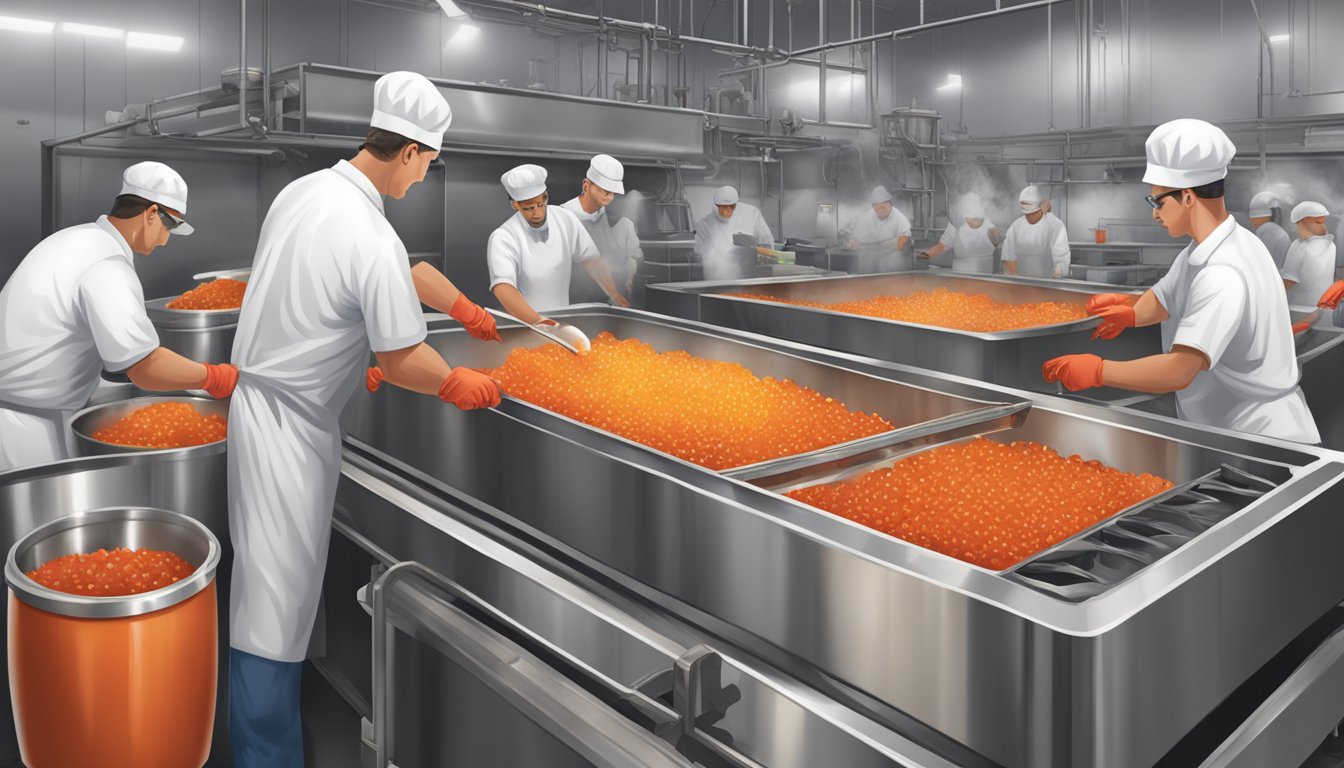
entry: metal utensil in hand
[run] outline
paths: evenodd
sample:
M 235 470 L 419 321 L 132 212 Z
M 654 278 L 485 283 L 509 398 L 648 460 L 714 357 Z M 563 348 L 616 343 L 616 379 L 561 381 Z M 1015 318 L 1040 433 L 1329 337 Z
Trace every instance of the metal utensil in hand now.
M 226 279 L 240 279 L 245 283 L 250 275 L 252 268 L 249 266 L 198 273 L 193 275 L 191 279 L 200 281 L 225 278 Z
M 560 346 L 576 356 L 580 354 L 579 350 L 568 342 L 538 326 L 526 323 L 506 312 L 487 307 L 486 309 L 492 314 L 503 319 L 509 320 L 533 331 L 547 340 Z

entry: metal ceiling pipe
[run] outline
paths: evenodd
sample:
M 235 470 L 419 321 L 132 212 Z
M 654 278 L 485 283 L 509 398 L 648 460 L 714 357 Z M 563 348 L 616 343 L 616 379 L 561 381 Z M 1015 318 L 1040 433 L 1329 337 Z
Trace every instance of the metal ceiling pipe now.
M 825 123 L 827 119 L 826 114 L 827 58 L 825 45 L 827 36 L 826 12 L 826 0 L 818 0 L 819 13 L 818 18 L 819 62 L 818 87 L 818 122 Z
M 849 40 L 832 43 L 825 43 L 802 49 L 789 51 L 788 56 L 804 56 L 877 41 L 892 40 L 930 30 L 1047 6 L 1067 2 L 1072 2 L 1076 0 L 1034 0 L 1020 5 L 922 24 L 892 31 L 869 35 Z
M 247 56 L 247 0 L 240 0 L 240 37 L 239 82 L 239 126 L 244 127 L 249 127 L 246 105 L 246 92 L 247 70 L 246 64 Z
M 639 101 L 646 104 L 651 103 L 652 73 L 652 51 L 653 35 L 651 30 L 640 36 L 640 59 L 638 71 L 639 87 Z
M 1264 119 L 1264 97 L 1265 93 L 1264 82 L 1264 60 L 1267 53 L 1269 60 L 1270 86 L 1272 90 L 1274 82 L 1274 68 L 1273 49 L 1269 41 L 1256 0 L 1249 0 L 1256 19 L 1261 41 L 1259 56 L 1259 65 L 1257 75 L 1257 119 Z M 1271 101 L 1271 117 L 1273 107 Z

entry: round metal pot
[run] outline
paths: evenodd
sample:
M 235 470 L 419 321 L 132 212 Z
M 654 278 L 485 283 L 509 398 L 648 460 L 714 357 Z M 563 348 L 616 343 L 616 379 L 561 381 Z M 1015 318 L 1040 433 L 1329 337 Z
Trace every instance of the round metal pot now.
M 145 396 L 91 406 L 75 413 L 71 421 L 71 427 L 74 437 L 73 453 L 77 456 L 90 456 L 161 450 L 192 451 L 224 451 L 225 441 L 221 440 L 206 444 L 175 449 L 140 448 L 109 443 L 92 438 L 96 431 L 117 421 L 139 408 L 159 402 L 190 402 L 201 412 L 208 415 L 213 414 L 227 418 L 228 401 L 194 396 Z
M 224 363 L 229 362 L 241 309 L 203 310 L 188 310 L 168 309 L 166 305 L 178 297 L 174 296 L 145 301 L 146 311 L 159 336 L 161 345 L 195 361 L 210 363 Z
M 218 674 L 218 629 L 215 575 L 220 559 L 220 542 L 200 523 L 176 512 L 149 508 L 107 508 L 59 518 L 28 532 L 10 549 L 4 570 L 8 588 L 8 653 L 11 697 L 22 760 L 28 768 L 180 766 L 198 768 L 209 758 Z M 120 546 L 171 551 L 196 567 L 189 577 L 159 590 L 121 597 L 86 597 L 43 588 L 25 574 L 58 556 Z

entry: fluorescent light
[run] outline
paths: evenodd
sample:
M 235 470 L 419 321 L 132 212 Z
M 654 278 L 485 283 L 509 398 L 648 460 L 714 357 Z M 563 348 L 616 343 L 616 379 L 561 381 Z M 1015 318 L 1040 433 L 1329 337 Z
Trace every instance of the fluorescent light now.
M 127 34 L 127 47 L 176 52 L 182 48 L 185 39 L 175 36 L 145 33 L 132 31 Z
M 456 18 L 468 15 L 452 0 L 436 0 L 446 15 L 450 18 Z
M 120 38 L 124 36 L 125 30 L 119 29 L 85 24 L 68 22 L 61 23 L 61 31 L 93 37 L 112 38 Z
M 450 38 L 448 42 L 450 45 L 466 43 L 476 38 L 480 31 L 478 26 L 471 24 L 462 24 L 459 28 Z
M 0 16 L 0 29 L 16 31 L 40 33 L 51 33 L 55 27 L 55 22 L 4 16 Z
M 945 90 L 954 90 L 962 88 L 962 77 L 958 74 L 951 74 L 949 73 L 947 77 L 947 82 L 936 89 L 940 91 Z
M 1290 38 L 1290 34 L 1280 34 L 1276 35 L 1271 35 L 1268 39 L 1270 43 L 1276 43 L 1287 42 Z

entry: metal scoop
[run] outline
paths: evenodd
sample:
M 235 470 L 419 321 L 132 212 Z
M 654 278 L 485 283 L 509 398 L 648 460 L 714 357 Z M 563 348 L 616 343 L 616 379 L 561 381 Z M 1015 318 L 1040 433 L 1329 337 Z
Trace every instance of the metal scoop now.
M 508 313 L 502 311 L 486 307 L 487 311 L 496 316 L 513 322 L 525 327 L 549 341 L 560 346 L 575 355 L 579 355 L 581 351 L 568 342 L 544 329 L 524 322 Z
M 193 275 L 191 279 L 199 281 L 218 279 L 236 279 L 246 282 L 250 275 L 252 268 L 249 266 L 198 273 Z

